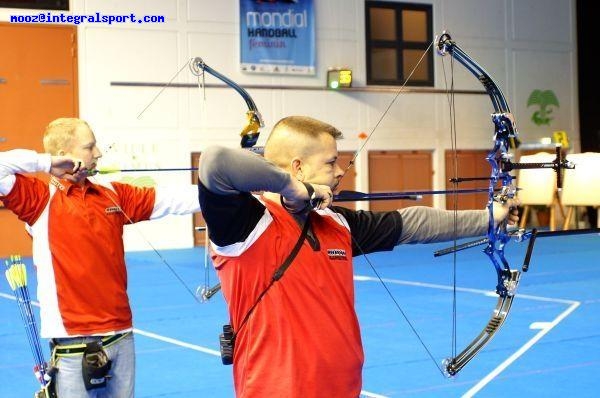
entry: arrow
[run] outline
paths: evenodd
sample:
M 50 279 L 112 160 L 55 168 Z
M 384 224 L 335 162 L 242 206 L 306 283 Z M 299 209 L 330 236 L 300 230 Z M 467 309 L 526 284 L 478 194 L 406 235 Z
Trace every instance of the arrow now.
M 476 188 L 472 189 L 444 190 L 420 191 L 390 192 L 376 193 L 366 193 L 355 191 L 349 191 L 347 190 L 341 191 L 333 197 L 334 201 L 342 202 L 347 201 L 357 201 L 380 200 L 393 200 L 397 199 L 418 200 L 422 199 L 423 195 L 463 194 L 480 193 L 488 193 L 488 188 Z

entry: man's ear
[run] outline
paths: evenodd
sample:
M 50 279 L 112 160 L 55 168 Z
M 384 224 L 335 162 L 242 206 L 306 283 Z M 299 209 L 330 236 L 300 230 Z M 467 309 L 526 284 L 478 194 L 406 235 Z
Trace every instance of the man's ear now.
M 302 162 L 299 158 L 294 158 L 291 163 L 291 173 L 292 177 L 296 178 L 297 180 L 302 181 L 304 180 L 304 176 L 302 170 Z
M 67 153 L 63 150 L 61 149 L 57 151 L 57 156 L 63 156 Z

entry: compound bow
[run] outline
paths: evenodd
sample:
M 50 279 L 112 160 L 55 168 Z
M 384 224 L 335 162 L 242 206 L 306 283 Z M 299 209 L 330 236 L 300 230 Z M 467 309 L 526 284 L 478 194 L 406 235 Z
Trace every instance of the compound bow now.
M 475 179 L 489 180 L 487 208 L 489 215 L 487 236 L 481 242 L 486 244 L 484 251 L 491 261 L 497 273 L 496 293 L 498 300 L 491 318 L 481 333 L 461 352 L 444 361 L 444 373 L 449 377 L 455 375 L 488 343 L 503 324 L 509 313 L 520 278 L 521 270 L 511 269 L 504 253 L 505 245 L 511 238 L 506 221 L 496 224 L 494 220 L 494 201 L 504 202 L 515 196 L 516 189 L 513 185 L 513 177 L 510 172 L 516 169 L 551 168 L 557 172 L 557 182 L 560 189 L 562 181 L 561 175 L 562 169 L 575 167 L 561 157 L 561 149 L 557 148 L 555 161 L 547 163 L 511 163 L 509 149 L 514 147 L 518 134 L 513 116 L 503 93 L 488 73 L 455 44 L 447 32 L 443 32 L 435 42 L 438 53 L 443 56 L 448 54 L 462 65 L 478 79 L 490 97 L 494 110 L 492 121 L 494 125 L 494 145 L 485 158 L 492 168 L 490 177 Z M 522 270 L 524 273 L 528 269 L 536 233 L 534 230 L 529 243 Z M 497 184 L 500 184 L 500 192 L 496 193 Z M 445 252 L 458 251 L 454 248 Z M 462 179 L 454 179 L 458 182 Z
M 472 247 L 485 244 L 484 252 L 492 262 L 497 275 L 496 293 L 499 297 L 490 319 L 482 331 L 457 356 L 454 348 L 452 357 L 445 359 L 441 371 L 447 378 L 456 375 L 492 338 L 504 323 L 509 313 L 522 272 L 527 272 L 537 232 L 536 230 L 520 235 L 521 240 L 530 239 L 521 271 L 511 268 L 504 254 L 505 245 L 515 234 L 508 231 L 506 220 L 496 225 L 494 218 L 494 202 L 505 202 L 514 197 L 518 189 L 512 185 L 514 177 L 509 172 L 518 169 L 549 168 L 557 171 L 557 185 L 561 189 L 562 179 L 562 169 L 575 167 L 562 157 L 561 149 L 557 147 L 555 161 L 545 163 L 511 163 L 509 150 L 515 147 L 518 134 L 513 116 L 501 90 L 489 74 L 453 42 L 448 32 L 444 32 L 433 42 L 439 55 L 450 55 L 452 60 L 456 60 L 477 78 L 484 87 L 491 100 L 494 110 L 491 116 L 494 125 L 493 148 L 487 153 L 486 158 L 491 167 L 490 177 L 453 178 L 449 181 L 455 183 L 478 180 L 490 182 L 488 188 L 483 190 L 489 194 L 486 207 L 489 215 L 487 232 L 485 238 L 459 245 L 436 252 L 436 256 L 452 253 Z M 455 190 L 449 191 L 428 191 L 369 194 L 358 192 L 341 192 L 333 198 L 338 201 L 363 200 L 412 199 L 421 195 L 438 194 L 452 194 L 476 192 L 481 190 Z M 435 363 L 435 359 L 395 299 L 391 297 L 420 342 Z M 375 127 L 354 156 L 346 171 L 351 167 L 358 154 L 375 131 Z M 400 92 L 399 90 L 377 124 L 383 119 Z M 379 278 L 378 273 L 367 257 L 369 264 Z M 450 107 L 455 102 L 451 98 Z M 379 277 L 380 282 L 385 285 L 384 281 Z

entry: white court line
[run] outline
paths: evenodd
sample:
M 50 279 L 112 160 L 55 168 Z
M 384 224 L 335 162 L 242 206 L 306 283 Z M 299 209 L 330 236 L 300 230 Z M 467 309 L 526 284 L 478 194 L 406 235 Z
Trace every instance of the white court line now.
M 134 328 L 133 332 L 140 335 L 172 344 L 197 351 L 220 357 L 220 351 L 215 350 L 211 349 L 201 346 L 185 342 L 175 339 L 157 334 L 152 332 L 146 331 L 140 329 Z M 0 297 L 9 299 L 15 301 L 15 297 L 11 295 L 0 292 Z M 39 302 L 31 300 L 31 304 L 39 308 Z
M 141 335 L 176 345 L 205 353 L 216 356 L 220 357 L 220 351 L 218 351 L 192 344 L 183 342 L 172 338 L 156 334 L 156 333 L 144 331 L 136 328 L 134 328 L 134 332 Z M 386 396 L 362 390 L 360 397 L 377 398 L 387 398 Z
M 359 398 L 365 398 L 363 397 L 374 398 L 389 398 L 386 396 L 382 395 L 366 391 L 362 390 L 361 391 Z
M 189 343 L 183 342 L 183 341 L 160 335 L 155 333 L 135 328 L 134 327 L 133 332 L 140 335 L 175 345 L 197 351 L 215 356 L 220 357 L 220 351 Z M 362 389 L 360 397 L 373 398 L 387 398 L 386 396 L 363 390 Z M 15 301 L 15 296 L 0 292 L 0 297 Z M 31 301 L 32 305 L 39 307 L 39 302 Z
M 11 295 L 3 293 L 0 292 L 0 297 L 1 297 L 15 301 L 15 299 L 14 295 Z
M 470 389 L 461 396 L 468 398 L 472 397 L 527 351 L 544 336 L 582 304 L 578 301 L 520 294 L 516 293 L 516 297 L 523 299 L 558 303 L 569 305 L 567 309 L 560 314 L 552 322 L 535 322 L 531 324 L 530 329 L 541 329 L 538 333 L 499 365 Z M 220 356 L 220 352 L 216 350 L 193 344 L 139 329 L 134 328 L 135 333 L 151 338 L 197 351 L 216 356 Z M 382 280 L 386 283 L 437 289 L 442 290 L 454 290 L 452 286 L 384 278 Z M 495 292 L 490 290 L 456 287 L 456 291 L 478 294 L 489 296 L 497 296 Z M 370 281 L 379 282 L 378 278 L 368 276 L 354 275 L 354 281 Z M 362 390 L 360 396 L 371 398 L 386 398 L 386 396 Z M 0 292 L 0 297 L 15 300 L 14 296 Z M 32 300 L 32 304 L 39 307 L 39 303 Z
M 540 331 L 487 375 L 484 377 L 470 389 L 461 396 L 464 398 L 468 398 L 472 397 L 496 377 L 511 364 L 519 358 L 545 335 L 581 305 L 580 301 L 544 297 L 517 293 L 515 296 L 521 299 L 558 303 L 570 306 L 550 322 L 534 322 L 530 325 L 530 329 L 540 329 Z M 453 290 L 453 286 L 399 280 L 395 279 L 385 279 L 381 279 L 386 283 L 431 288 L 445 290 Z M 474 293 L 489 296 L 498 296 L 494 291 L 479 289 L 457 287 L 455 291 Z M 354 281 L 372 281 L 379 282 L 378 278 L 368 276 L 354 275 Z
M 134 328 L 133 332 L 140 335 L 172 344 L 197 351 L 220 357 L 220 351 L 215 350 L 211 349 L 201 346 L 185 342 L 175 339 L 157 334 L 152 332 L 146 331 L 140 329 Z M 15 297 L 11 295 L 0 292 L 0 297 L 8 299 L 15 301 Z M 39 302 L 31 300 L 33 306 L 39 307 Z
M 145 331 L 140 329 L 134 328 L 134 333 L 138 334 L 154 339 L 169 343 L 175 345 L 190 349 L 208 354 L 220 357 L 220 351 L 215 350 L 211 349 L 201 346 L 189 343 L 184 342 L 179 340 L 164 336 L 151 332 Z
M 472 397 L 497 376 L 507 367 L 513 362 L 521 356 L 545 335 L 578 307 L 579 307 L 581 303 L 577 301 L 571 301 L 571 305 L 551 322 L 536 322 L 531 324 L 530 328 L 539 328 L 541 325 L 541 330 L 532 338 L 491 372 L 482 379 L 474 386 L 465 393 L 462 397 Z M 544 300 L 548 302 L 553 300 Z

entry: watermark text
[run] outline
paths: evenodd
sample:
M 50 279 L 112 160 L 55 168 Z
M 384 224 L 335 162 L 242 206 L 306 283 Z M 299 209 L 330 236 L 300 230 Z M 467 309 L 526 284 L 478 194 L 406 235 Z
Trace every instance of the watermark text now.
M 78 25 L 83 23 L 106 24 L 110 25 L 114 23 L 132 23 L 136 24 L 153 23 L 165 23 L 165 17 L 161 15 L 151 15 L 137 16 L 133 13 L 126 15 L 108 15 L 97 12 L 93 14 L 85 15 L 74 15 L 59 13 L 42 12 L 37 14 L 29 15 L 10 15 L 10 23 L 56 23 L 73 24 Z

